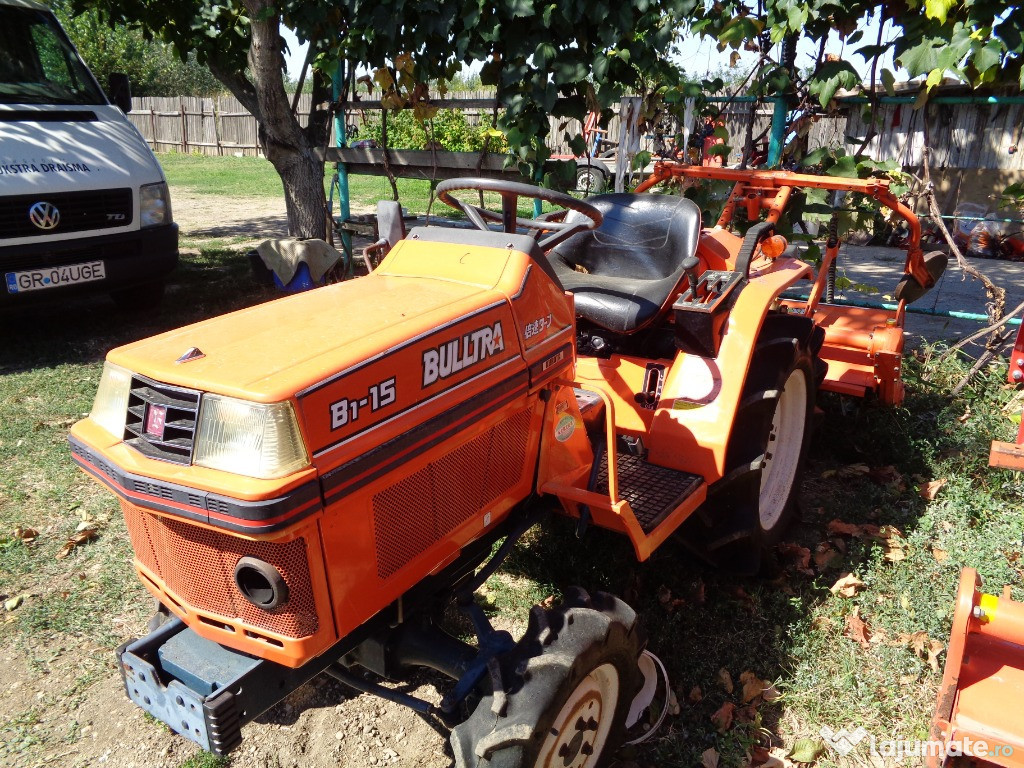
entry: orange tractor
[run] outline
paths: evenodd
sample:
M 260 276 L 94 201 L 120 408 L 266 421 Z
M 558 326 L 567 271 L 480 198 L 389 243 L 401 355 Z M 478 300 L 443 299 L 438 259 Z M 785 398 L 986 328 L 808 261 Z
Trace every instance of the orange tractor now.
M 658 178 L 689 174 L 736 181 L 720 224 L 702 228 L 700 209 L 688 199 L 662 194 L 608 194 L 584 200 L 522 184 L 480 178 L 439 184 L 439 199 L 463 212 L 473 228 L 422 227 L 405 234 L 396 207 L 382 203 L 379 214 L 385 257 L 369 276 L 235 312 L 110 351 L 91 415 L 74 426 L 69 440 L 75 462 L 120 497 L 139 577 L 161 606 L 146 637 L 118 649 L 127 694 L 142 708 L 210 751 L 223 754 L 239 745 L 242 725 L 321 672 L 446 721 L 457 766 L 594 766 L 606 761 L 651 695 L 636 614 L 613 595 L 571 590 L 557 608 L 532 610 L 527 631 L 519 641 L 492 627 L 472 597 L 526 531 L 552 506 L 576 520 L 580 535 L 592 524 L 626 535 L 641 561 L 678 532 L 707 560 L 752 572 L 792 515 L 818 388 L 899 402 L 902 305 L 932 285 L 937 259 L 920 254 L 917 218 L 891 196 L 885 182 L 661 165 Z M 889 313 L 824 304 L 827 274 L 790 255 L 775 226 L 791 194 L 801 187 L 851 189 L 871 195 L 909 221 L 911 239 L 899 310 Z M 356 667 L 396 679 L 410 666 L 430 666 L 454 680 L 438 705 L 368 682 Z M 443 630 L 437 616 L 454 601 L 472 621 L 479 642 L 468 644 Z M 541 199 L 560 210 L 534 220 L 519 217 L 521 199 Z M 466 191 L 496 194 L 500 211 L 465 202 Z M 736 209 L 755 222 L 741 237 L 726 228 Z M 782 300 L 783 291 L 809 285 L 810 300 Z M 839 242 L 829 242 L 825 261 L 835 258 Z

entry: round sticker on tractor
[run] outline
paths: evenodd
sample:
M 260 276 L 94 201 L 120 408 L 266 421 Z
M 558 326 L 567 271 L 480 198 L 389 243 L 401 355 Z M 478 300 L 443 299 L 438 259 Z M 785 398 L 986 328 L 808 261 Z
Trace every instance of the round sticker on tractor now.
M 557 441 L 564 442 L 568 440 L 574 433 L 576 429 L 576 421 L 573 415 L 566 413 L 559 418 L 554 429 L 554 434 Z

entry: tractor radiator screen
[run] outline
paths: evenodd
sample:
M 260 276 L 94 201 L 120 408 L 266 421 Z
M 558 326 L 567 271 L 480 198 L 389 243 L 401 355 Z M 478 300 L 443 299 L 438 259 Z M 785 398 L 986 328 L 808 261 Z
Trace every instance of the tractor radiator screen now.
M 525 458 L 531 411 L 524 410 L 463 445 L 449 452 L 408 477 L 375 495 L 373 501 L 378 577 L 384 579 L 391 577 L 412 559 L 448 535 L 461 524 L 485 510 L 520 481 L 525 470 Z
M 284 543 L 247 540 L 152 514 L 122 499 L 121 504 L 136 557 L 147 568 L 158 576 L 167 589 L 199 611 L 238 620 L 247 625 L 292 638 L 301 638 L 314 634 L 318 628 L 308 565 L 305 540 L 301 538 Z M 234 584 L 234 568 L 239 559 L 247 555 L 259 558 L 276 567 L 282 574 L 289 588 L 289 599 L 284 605 L 269 611 L 258 608 L 243 597 Z

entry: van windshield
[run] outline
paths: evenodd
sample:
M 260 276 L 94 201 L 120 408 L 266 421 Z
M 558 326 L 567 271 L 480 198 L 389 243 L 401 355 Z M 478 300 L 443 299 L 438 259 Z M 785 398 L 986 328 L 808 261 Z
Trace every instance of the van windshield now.
M 0 4 L 0 104 L 34 104 L 89 105 L 105 104 L 106 100 L 96 83 L 55 20 L 49 13 L 29 8 Z

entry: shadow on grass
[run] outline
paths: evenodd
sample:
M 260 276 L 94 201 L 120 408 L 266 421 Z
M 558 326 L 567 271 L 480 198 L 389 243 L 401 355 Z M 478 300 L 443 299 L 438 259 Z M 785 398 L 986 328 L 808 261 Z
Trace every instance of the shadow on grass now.
M 6 340 L 0 359 L 0 373 L 12 373 L 70 363 L 86 363 L 102 360 L 109 349 L 171 329 L 278 297 L 283 294 L 257 284 L 252 275 L 249 261 L 244 252 L 227 249 L 201 249 L 198 254 L 182 256 L 178 268 L 169 276 L 164 299 L 160 305 L 138 311 L 122 311 L 105 295 L 89 296 L 48 305 L 38 306 L 0 315 L 0 331 Z

